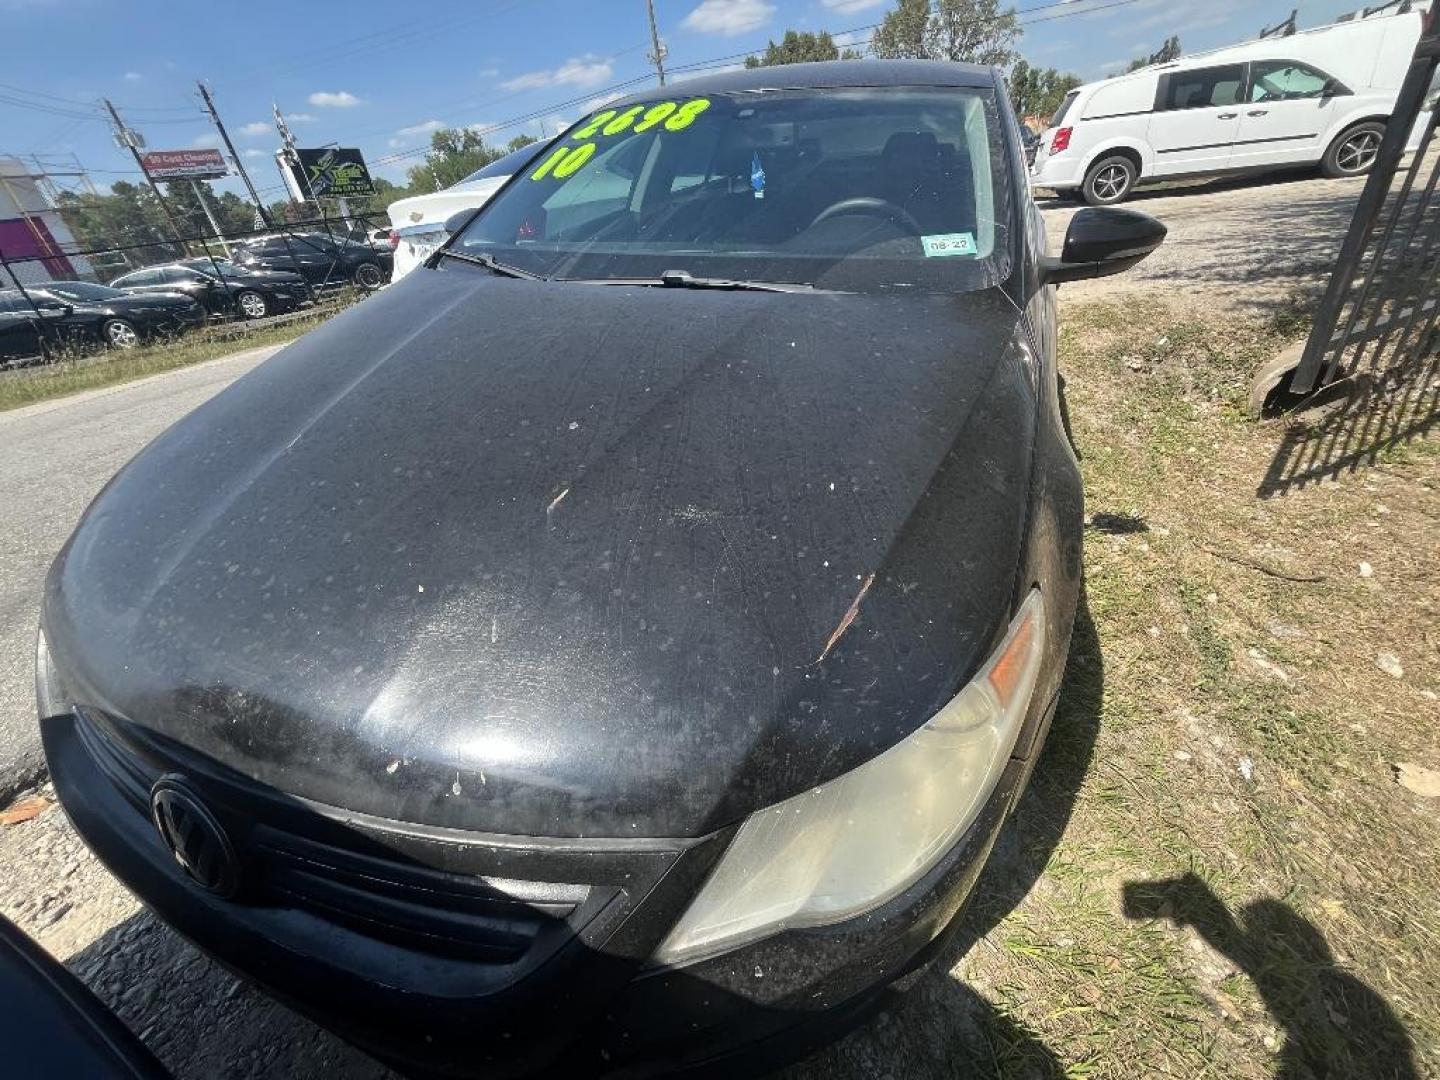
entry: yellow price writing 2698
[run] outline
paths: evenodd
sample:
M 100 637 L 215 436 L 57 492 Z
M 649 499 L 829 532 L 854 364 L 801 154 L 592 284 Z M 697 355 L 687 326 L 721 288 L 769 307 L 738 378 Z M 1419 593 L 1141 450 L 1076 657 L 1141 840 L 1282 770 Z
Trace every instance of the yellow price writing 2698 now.
M 691 125 L 697 117 L 711 105 L 710 99 L 698 98 L 682 103 L 664 101 L 648 105 L 635 105 L 622 112 L 614 109 L 602 110 L 571 135 L 573 141 L 585 141 L 598 135 L 611 136 L 620 134 L 632 128 L 636 132 L 642 132 L 663 123 L 667 131 L 680 131 Z
M 678 132 L 689 127 L 712 104 L 708 98 L 696 98 L 682 103 L 664 101 L 648 105 L 636 105 L 624 110 L 606 109 L 597 113 L 571 135 L 572 140 L 582 145 L 559 145 L 531 172 L 530 179 L 539 181 L 548 178 L 564 179 L 572 175 L 587 163 L 597 150 L 596 137 L 617 135 L 627 131 L 641 133 L 663 124 L 665 131 Z

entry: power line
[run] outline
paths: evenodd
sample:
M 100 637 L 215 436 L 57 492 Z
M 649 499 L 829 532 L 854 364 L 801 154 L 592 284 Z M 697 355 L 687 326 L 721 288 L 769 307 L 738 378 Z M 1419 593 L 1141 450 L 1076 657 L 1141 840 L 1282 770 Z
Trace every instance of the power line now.
M 545 116 L 554 111 L 635 86 L 648 80 L 652 75 L 647 73 L 603 87 L 564 101 L 553 103 L 528 113 L 483 127 L 470 129 L 482 136 L 505 130 Z M 1115 0 L 1096 6 L 1079 7 L 1076 0 L 1049 0 L 1049 2 L 1015 10 L 1020 16 L 1062 8 L 1068 9 L 1041 18 L 1019 19 L 1022 25 L 1079 16 L 1134 4 L 1141 0 Z M 667 74 L 692 74 L 720 67 L 756 54 L 758 50 L 751 50 L 669 67 Z M 429 154 L 430 147 L 418 147 L 376 158 L 376 166 L 390 165 Z M 883 25 L 884 21 L 834 32 L 843 35 L 872 31 Z M 495 101 L 518 96 L 513 94 Z

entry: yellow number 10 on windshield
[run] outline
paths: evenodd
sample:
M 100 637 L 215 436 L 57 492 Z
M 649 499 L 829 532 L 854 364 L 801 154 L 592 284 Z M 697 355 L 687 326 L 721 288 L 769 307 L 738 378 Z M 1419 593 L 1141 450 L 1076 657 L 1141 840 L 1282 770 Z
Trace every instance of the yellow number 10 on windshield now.
M 662 101 L 649 106 L 637 105 L 622 112 L 614 109 L 602 110 L 572 134 L 571 140 L 584 142 L 579 146 L 559 146 L 531 173 L 530 180 L 542 180 L 548 177 L 564 179 L 578 171 L 596 153 L 597 143 L 583 141 L 602 136 L 614 136 L 633 129 L 636 134 L 663 124 L 666 131 L 677 132 L 687 128 L 712 104 L 708 98 L 696 98 L 680 104 L 672 101 Z

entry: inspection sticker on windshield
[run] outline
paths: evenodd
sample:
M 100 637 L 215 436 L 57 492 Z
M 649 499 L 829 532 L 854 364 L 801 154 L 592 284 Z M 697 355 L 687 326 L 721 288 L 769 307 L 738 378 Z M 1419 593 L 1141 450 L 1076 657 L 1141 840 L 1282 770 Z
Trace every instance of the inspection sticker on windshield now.
M 925 257 L 944 257 L 976 254 L 976 246 L 972 232 L 924 235 L 921 238 Z

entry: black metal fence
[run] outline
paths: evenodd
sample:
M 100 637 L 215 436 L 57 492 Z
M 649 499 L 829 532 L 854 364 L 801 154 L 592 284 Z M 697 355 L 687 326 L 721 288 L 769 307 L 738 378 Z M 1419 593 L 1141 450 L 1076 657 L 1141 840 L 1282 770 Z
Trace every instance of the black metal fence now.
M 1293 394 L 1323 396 L 1333 407 L 1313 423 L 1291 425 L 1261 487 L 1262 495 L 1355 469 L 1391 447 L 1424 435 L 1436 423 L 1440 398 L 1440 197 L 1440 144 L 1435 137 L 1440 103 L 1433 94 L 1440 65 L 1440 24 L 1436 8 L 1425 16 L 1421 37 L 1317 313 L 1306 346 L 1288 387 Z M 1406 144 L 1418 124 L 1420 131 L 1418 147 L 1405 165 Z
M 32 343 L 34 359 L 73 352 L 78 338 L 66 335 L 66 319 L 56 316 L 57 297 L 49 294 L 46 285 L 65 277 L 102 284 L 124 279 L 142 270 L 181 265 L 206 276 L 224 296 L 238 294 L 233 275 L 258 268 L 297 272 L 302 280 L 295 285 L 307 306 L 346 289 L 367 292 L 390 281 L 393 258 L 388 242 L 389 222 L 382 214 L 345 217 L 316 217 L 228 235 L 222 240 L 213 234 L 181 235 L 154 234 L 126 244 L 101 247 L 68 247 L 61 253 L 10 255 L 0 248 L 0 366 L 28 360 L 17 351 L 16 341 Z M 211 321 L 245 319 L 248 313 L 238 303 L 209 305 Z M 98 265 L 109 265 L 110 273 L 95 272 Z M 165 284 L 145 283 L 151 292 Z

